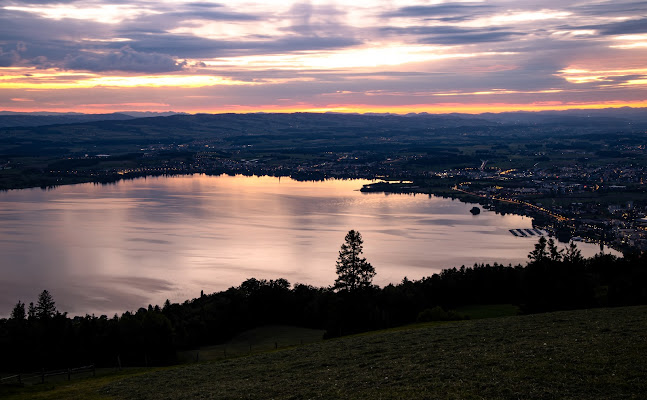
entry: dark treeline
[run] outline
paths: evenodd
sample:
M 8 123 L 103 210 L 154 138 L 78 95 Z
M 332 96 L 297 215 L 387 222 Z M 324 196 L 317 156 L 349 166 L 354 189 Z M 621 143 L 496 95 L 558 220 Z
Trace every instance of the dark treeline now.
M 225 291 L 204 295 L 180 304 L 167 302 L 161 306 L 151 306 L 110 318 L 103 316 L 70 317 L 56 310 L 54 299 L 44 290 L 37 302 L 26 307 L 21 301 L 14 307 L 10 318 L 0 320 L 0 370 L 17 372 L 95 364 L 99 366 L 173 364 L 178 350 L 223 342 L 248 329 L 268 324 L 281 324 L 326 329 L 328 337 L 397 326 L 418 321 L 460 317 L 448 311 L 463 305 L 508 303 L 517 305 L 526 313 L 582 308 L 647 304 L 647 255 L 627 255 L 623 258 L 602 254 L 584 260 L 573 246 L 564 252 L 557 251 L 552 242 L 542 238 L 530 255 L 526 266 L 484 265 L 447 269 L 433 276 L 414 281 L 405 278 L 401 283 L 380 288 L 372 285 L 320 288 L 302 284 L 292 286 L 286 279 L 266 280 L 250 279 Z

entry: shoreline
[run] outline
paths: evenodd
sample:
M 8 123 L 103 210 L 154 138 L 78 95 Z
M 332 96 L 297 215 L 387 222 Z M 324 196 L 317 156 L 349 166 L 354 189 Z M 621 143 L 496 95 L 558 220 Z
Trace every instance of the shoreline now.
M 284 171 L 272 173 L 263 169 L 241 171 L 224 169 L 212 170 L 182 170 L 169 168 L 161 170 L 132 171 L 117 173 L 107 173 L 101 177 L 94 174 L 87 176 L 74 175 L 51 177 L 57 180 L 46 179 L 38 184 L 34 184 L 14 187 L 0 188 L 0 191 L 31 189 L 39 188 L 43 190 L 47 190 L 62 186 L 90 183 L 106 185 L 113 184 L 123 180 L 129 180 L 149 177 L 189 175 L 202 174 L 210 176 L 227 175 L 288 177 L 297 181 L 322 181 L 330 179 L 352 179 L 375 180 L 378 181 L 364 186 L 359 191 L 366 193 L 413 194 L 424 194 L 447 198 L 455 199 L 468 204 L 477 204 L 483 208 L 503 215 L 507 213 L 533 218 L 533 226 L 549 232 L 550 236 L 556 237 L 560 242 L 567 243 L 574 237 L 581 237 L 572 225 L 574 220 L 555 213 L 527 202 L 514 199 L 506 199 L 476 194 L 459 188 L 451 182 L 445 182 L 441 185 L 426 178 L 414 177 L 401 178 L 397 177 L 369 176 L 362 174 L 341 174 L 332 176 L 325 173 L 309 172 L 301 172 L 291 173 Z M 631 249 L 631 247 L 622 248 L 599 238 L 586 238 L 585 242 L 602 245 L 621 253 Z

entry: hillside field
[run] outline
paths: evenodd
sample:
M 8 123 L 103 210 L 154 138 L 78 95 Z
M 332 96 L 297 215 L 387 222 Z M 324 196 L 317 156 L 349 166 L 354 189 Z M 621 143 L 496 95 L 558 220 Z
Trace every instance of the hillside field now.
M 255 399 L 505 399 L 641 399 L 647 391 L 647 306 L 583 310 L 419 325 L 318 342 L 246 356 L 147 371 L 138 370 L 130 375 L 117 374 L 56 385 L 36 385 L 5 394 L 7 399 Z

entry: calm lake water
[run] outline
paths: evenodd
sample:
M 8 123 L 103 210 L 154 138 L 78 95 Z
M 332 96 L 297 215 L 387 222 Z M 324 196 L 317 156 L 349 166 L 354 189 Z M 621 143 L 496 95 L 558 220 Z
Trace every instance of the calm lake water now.
M 360 230 L 365 241 L 364 254 L 378 272 L 374 282 L 381 285 L 429 276 L 444 268 L 469 266 L 477 262 L 524 263 L 538 238 L 513 237 L 508 229 L 531 227 L 531 219 L 513 215 L 502 216 L 486 210 L 474 217 L 469 211 L 473 205 L 427 195 L 364 194 L 358 191 L 367 180 L 332 180 L 321 182 L 297 182 L 288 178 L 194 175 L 190 176 L 143 178 L 108 185 L 86 184 L 65 186 L 47 190 L 27 189 L 0 193 L 0 316 L 7 316 L 18 300 L 30 304 L 44 288 L 51 292 L 59 310 L 74 315 L 89 313 L 112 315 L 152 304 L 161 304 L 167 299 L 177 302 L 234 286 L 249 278 L 266 279 L 286 278 L 292 283 L 305 283 L 317 286 L 333 285 L 335 278 L 335 262 L 345 235 L 350 229 Z M 584 255 L 589 256 L 599 251 L 598 245 L 581 244 Z

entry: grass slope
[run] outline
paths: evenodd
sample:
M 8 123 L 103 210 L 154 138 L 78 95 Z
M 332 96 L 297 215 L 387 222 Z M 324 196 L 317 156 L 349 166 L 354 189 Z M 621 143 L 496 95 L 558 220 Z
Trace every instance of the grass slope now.
M 317 343 L 288 350 L 206 364 L 198 364 L 146 374 L 109 385 L 103 393 L 119 398 L 136 399 L 221 399 L 254 398 L 259 399 L 352 398 L 361 399 L 408 398 L 478 399 L 482 398 L 523 399 L 607 399 L 642 398 L 647 388 L 647 307 L 588 310 L 462 322 L 428 326 L 419 329 L 388 331 Z
M 112 382 L 102 387 L 90 381 L 93 399 L 296 399 L 320 398 L 381 399 L 642 399 L 647 388 L 647 306 L 622 308 L 586 310 L 433 324 L 365 334 L 301 346 L 252 356 L 158 370 L 130 377 L 115 377 Z M 68 390 L 57 396 L 38 396 L 33 398 L 84 398 L 81 393 Z M 87 385 L 82 391 L 90 395 Z
M 203 347 L 197 350 L 184 351 L 179 353 L 179 359 L 183 362 L 189 362 L 197 359 L 201 361 L 211 361 L 269 351 L 273 350 L 277 348 L 282 348 L 315 342 L 323 340 L 325 330 L 319 330 L 287 326 L 264 326 L 244 332 L 234 338 L 225 344 Z

